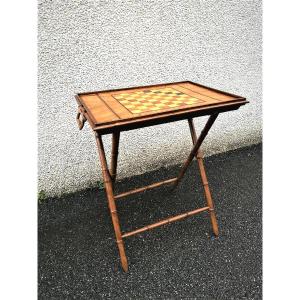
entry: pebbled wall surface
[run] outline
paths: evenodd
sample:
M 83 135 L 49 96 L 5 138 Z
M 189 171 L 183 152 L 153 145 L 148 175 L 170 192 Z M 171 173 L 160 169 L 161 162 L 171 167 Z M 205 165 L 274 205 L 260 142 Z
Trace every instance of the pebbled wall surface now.
M 189 80 L 246 97 L 251 102 L 237 111 L 220 115 L 203 144 L 204 154 L 209 155 L 261 142 L 262 120 L 262 8 L 261 1 L 254 0 L 214 1 L 171 1 L 167 0 L 147 1 L 45 1 L 39 0 L 38 5 L 38 41 L 39 55 L 38 78 L 38 109 L 39 121 L 38 128 L 39 142 L 38 147 L 39 191 L 43 190 L 48 197 L 93 186 L 101 179 L 101 175 L 94 137 L 87 123 L 82 131 L 78 130 L 75 119 L 77 107 L 74 94 L 79 92 Z M 188 154 L 192 144 L 190 138 L 187 121 L 178 122 L 121 133 L 119 163 L 118 167 L 119 177 L 127 177 L 182 162 Z M 110 136 L 105 136 L 104 141 L 109 155 L 111 143 Z M 206 118 L 195 120 L 199 132 Z

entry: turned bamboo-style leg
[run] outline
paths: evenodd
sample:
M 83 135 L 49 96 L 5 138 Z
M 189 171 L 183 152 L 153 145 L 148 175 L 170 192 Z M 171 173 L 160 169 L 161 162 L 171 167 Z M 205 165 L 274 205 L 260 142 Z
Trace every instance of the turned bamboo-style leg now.
M 107 196 L 108 204 L 111 215 L 113 225 L 120 256 L 122 268 L 126 273 L 128 270 L 128 264 L 121 232 L 119 221 L 116 208 L 114 196 L 113 191 L 113 186 L 111 176 L 108 169 L 107 164 L 103 143 L 101 135 L 98 135 L 98 133 L 95 133 L 96 139 L 99 155 L 101 166 L 103 177 L 104 184 Z
M 204 165 L 203 156 L 200 149 L 197 153 L 196 156 L 196 160 L 197 158 L 201 178 L 204 189 L 205 196 L 207 204 L 209 208 L 210 217 L 212 226 L 213 232 L 217 237 L 219 234 L 218 226 L 215 212 L 213 200 L 210 191 L 208 183 Z M 189 126 L 193 143 L 194 144 L 196 143 L 197 139 L 197 137 L 194 125 L 192 119 L 188 119 Z
M 118 157 L 118 150 L 119 146 L 120 132 L 117 132 L 112 134 L 112 146 L 111 159 L 110 172 L 113 185 L 114 185 L 116 178 L 117 163 Z
M 212 114 L 209 118 L 197 141 L 195 142 L 193 147 L 189 155 L 180 172 L 174 185 L 177 186 L 180 181 L 183 177 L 186 171 L 193 159 L 196 155 L 198 151 L 208 132 L 216 119 L 218 115 L 219 114 Z

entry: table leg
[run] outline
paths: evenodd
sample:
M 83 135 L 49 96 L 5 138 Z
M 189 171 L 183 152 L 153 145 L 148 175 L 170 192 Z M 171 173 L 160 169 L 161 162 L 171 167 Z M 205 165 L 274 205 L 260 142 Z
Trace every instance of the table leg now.
M 212 126 L 218 115 L 219 114 L 212 114 L 209 118 L 205 126 L 196 142 L 195 142 L 193 147 L 187 159 L 178 176 L 176 181 L 175 182 L 175 186 L 178 185 L 178 184 L 183 177 L 186 171 L 193 159 L 196 155 L 198 151 L 208 132 Z
M 113 185 L 114 185 L 116 178 L 117 163 L 118 157 L 118 150 L 119 146 L 120 132 L 117 132 L 112 134 L 112 144 L 111 161 L 110 172 Z
M 101 166 L 104 184 L 107 196 L 108 204 L 110 212 L 115 233 L 117 244 L 119 251 L 121 262 L 122 267 L 125 272 L 129 271 L 128 270 L 128 264 L 121 232 L 115 201 L 113 191 L 113 186 L 111 176 L 108 169 L 107 164 L 102 138 L 98 133 L 95 133 L 96 139 L 99 155 Z
M 210 217 L 213 231 L 216 237 L 217 235 L 218 237 L 219 233 L 217 221 L 214 207 L 214 203 L 211 195 L 208 183 L 204 165 L 203 156 L 200 149 L 197 153 L 196 158 L 198 162 L 198 165 L 203 186 L 207 205 L 209 208 Z M 197 140 L 197 137 L 193 121 L 193 119 L 188 119 L 193 144 L 195 144 Z

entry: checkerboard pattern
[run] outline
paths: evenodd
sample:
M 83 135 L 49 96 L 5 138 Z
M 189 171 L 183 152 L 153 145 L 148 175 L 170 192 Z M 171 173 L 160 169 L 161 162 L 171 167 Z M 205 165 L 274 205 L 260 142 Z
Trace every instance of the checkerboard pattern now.
M 132 113 L 137 114 L 150 111 L 156 111 L 197 104 L 198 103 L 203 101 L 197 98 L 188 95 L 176 90 L 172 88 L 167 87 L 167 88 L 154 89 L 150 89 L 127 93 L 116 94 L 112 96 L 116 99 Z

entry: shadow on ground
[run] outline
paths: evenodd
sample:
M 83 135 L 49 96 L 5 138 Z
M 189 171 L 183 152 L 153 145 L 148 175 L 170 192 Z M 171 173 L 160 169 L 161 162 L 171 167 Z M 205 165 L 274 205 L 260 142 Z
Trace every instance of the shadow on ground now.
M 262 194 L 261 177 L 262 173 L 261 158 L 261 144 L 205 158 L 206 170 L 216 208 L 220 231 L 220 238 L 213 238 L 207 212 L 125 239 L 125 245 L 129 263 L 129 273 L 123 273 L 120 267 L 118 254 L 104 192 L 97 190 L 90 190 L 68 196 L 63 199 L 49 199 L 39 207 L 39 299 L 224 299 L 262 299 L 262 229 L 261 218 Z M 121 225 L 124 232 L 152 223 L 164 218 L 197 208 L 205 205 L 203 191 L 199 185 L 199 172 L 195 161 L 177 190 L 173 191 L 166 186 L 149 191 L 120 200 L 117 204 Z M 125 180 L 119 184 L 118 190 L 123 191 L 174 176 L 178 173 L 178 166 Z

